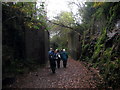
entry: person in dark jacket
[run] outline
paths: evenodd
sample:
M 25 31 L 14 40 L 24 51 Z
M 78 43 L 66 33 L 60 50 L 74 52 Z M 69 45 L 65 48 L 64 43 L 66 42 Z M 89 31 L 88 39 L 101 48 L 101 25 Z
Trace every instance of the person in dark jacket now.
M 50 66 L 53 74 L 54 72 L 55 74 L 56 67 L 56 63 L 54 57 L 54 50 L 51 48 L 50 47 L 49 56 Z
M 56 49 L 55 54 L 55 59 L 57 62 L 57 68 L 60 68 L 60 63 L 61 57 L 58 49 L 57 51 Z
M 66 51 L 65 50 L 64 48 L 62 52 L 61 50 L 61 60 L 62 58 L 64 68 L 66 68 L 68 57 L 68 55 Z

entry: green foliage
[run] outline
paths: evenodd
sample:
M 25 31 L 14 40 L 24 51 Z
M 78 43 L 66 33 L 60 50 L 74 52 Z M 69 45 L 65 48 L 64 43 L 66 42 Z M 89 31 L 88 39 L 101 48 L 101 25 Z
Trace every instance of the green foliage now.
M 88 2 L 84 4 L 87 6 L 83 7 L 84 12 L 83 10 L 82 14 L 83 22 L 79 27 L 84 27 L 82 28 L 83 33 L 81 35 L 82 51 L 80 59 L 92 64 L 92 66 L 96 68 L 96 67 L 99 68 L 101 76 L 103 77 L 105 81 L 105 85 L 103 86 L 108 87 L 119 88 L 120 86 L 120 82 L 119 84 L 120 78 L 120 66 L 119 47 L 120 43 L 117 42 L 120 42 L 119 35 L 114 36 L 110 41 L 107 36 L 108 32 L 113 30 L 115 26 L 115 23 L 119 20 L 120 16 L 119 16 L 118 12 L 120 12 L 119 6 L 120 8 L 120 3 L 97 2 L 95 3 Z M 107 46 L 106 43 L 111 44 L 109 45 L 111 46 Z M 85 23 L 85 27 L 84 25 Z M 88 37 L 90 38 L 87 38 Z M 108 42 L 109 40 L 109 43 Z
M 102 73 L 104 79 L 105 79 L 107 86 L 112 86 L 114 88 L 118 88 L 120 84 L 119 82 L 120 78 L 119 76 L 120 74 L 119 72 L 120 68 L 119 64 L 120 65 L 118 62 L 119 61 L 120 61 L 120 60 L 114 60 L 116 61 L 107 61 L 104 65 L 104 71 Z
M 74 22 L 74 20 L 72 16 L 72 13 L 68 12 L 62 12 L 55 18 L 57 19 L 51 21 L 58 24 L 59 25 L 53 24 L 50 25 L 51 29 L 49 31 L 53 34 L 55 34 L 51 37 L 53 38 L 49 38 L 52 40 L 50 40 L 52 45 L 50 46 L 56 49 L 57 48 L 67 48 L 68 44 L 67 46 L 68 42 L 68 37 L 69 39 L 68 34 L 71 30 L 68 28 L 63 27 L 63 26 L 72 27 Z
M 84 7 L 84 10 L 82 15 L 83 19 L 82 17 L 84 23 L 86 23 L 90 24 L 92 18 L 92 14 L 95 12 L 95 8 L 93 6 L 94 3 L 92 3 L 86 2 L 86 7 Z
M 101 53 L 104 49 L 104 45 L 106 38 L 106 29 L 103 29 L 102 35 L 99 37 L 95 46 L 95 50 L 92 57 L 94 63 L 95 62 L 99 60 L 95 60 L 98 59 L 98 56 L 99 58 Z
M 38 26 L 34 26 L 35 29 L 39 29 L 39 27 Z
M 63 24 L 67 26 L 72 26 L 74 22 L 74 20 L 72 16 L 72 13 L 68 12 L 61 12 L 59 16 L 58 17 L 58 22 Z

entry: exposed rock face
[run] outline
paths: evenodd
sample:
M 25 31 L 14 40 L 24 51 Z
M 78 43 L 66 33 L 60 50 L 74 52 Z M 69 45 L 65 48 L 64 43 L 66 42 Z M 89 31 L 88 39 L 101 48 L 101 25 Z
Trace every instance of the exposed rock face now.
M 101 75 L 104 79 L 106 83 L 106 86 L 109 86 L 116 87 L 120 85 L 119 83 L 120 79 L 119 77 L 120 73 L 119 72 L 120 68 L 119 64 L 120 66 L 120 60 L 119 62 L 120 58 L 120 29 L 118 28 L 114 28 L 114 29 L 110 31 L 112 32 L 106 32 L 106 30 L 105 28 L 103 32 L 102 32 L 100 36 L 99 36 L 95 39 L 96 38 L 89 40 L 91 39 L 87 40 L 90 41 L 86 43 L 82 48 L 82 53 L 80 59 L 81 60 L 91 63 L 92 63 L 92 65 L 100 70 L 100 73 Z M 115 83 L 110 83 L 113 82 Z
M 120 29 L 120 20 L 118 20 L 116 24 L 116 28 L 119 29 Z
M 106 40 L 105 47 L 108 48 L 106 47 L 111 47 L 113 45 L 114 41 L 114 39 L 118 36 L 120 36 L 120 29 L 115 29 L 113 30 L 111 31 L 113 32 L 108 32 L 107 35 L 108 39 Z
M 73 31 L 68 34 L 69 38 L 68 43 L 68 47 L 70 54 L 70 55 L 73 59 L 78 60 L 80 56 L 81 52 L 81 41 L 80 40 L 81 38 L 79 34 Z
M 32 59 L 37 61 L 41 64 L 45 64 L 48 59 L 48 54 L 49 40 L 48 31 L 40 30 L 27 30 L 29 29 L 25 30 L 25 48 L 26 58 L 27 60 Z
M 31 71 L 31 67 L 32 69 L 34 68 L 33 66 L 37 65 L 46 64 L 46 63 L 48 59 L 49 38 L 49 34 L 48 31 L 45 31 L 45 26 L 43 29 L 43 23 L 41 22 L 42 25 L 40 26 L 39 24 L 39 29 L 37 29 L 32 26 L 31 27 L 27 24 L 31 22 L 36 24 L 37 23 L 40 21 L 33 20 L 30 18 L 26 16 L 17 8 L 13 8 L 8 5 L 3 5 L 2 8 L 2 35 L 2 70 L 3 74 L 2 76 L 3 84 L 10 84 L 14 82 L 15 81 L 14 77 L 15 79 L 16 74 L 21 74 L 28 70 L 29 68 Z M 14 78 L 11 78 L 12 77 Z
M 4 53 L 3 59 L 6 59 L 7 62 L 8 60 L 6 53 L 8 53 L 8 55 L 11 61 L 9 62 L 11 62 L 16 59 L 21 60 L 21 59 L 30 60 L 35 60 L 39 62 L 39 64 L 45 64 L 48 59 L 48 55 L 49 41 L 49 35 L 48 31 L 45 31 L 45 26 L 43 29 L 43 26 L 39 26 L 39 29 L 35 29 L 34 27 L 29 27 L 27 23 L 30 22 L 34 23 L 35 24 L 39 22 L 40 21 L 31 20 L 31 18 L 30 17 L 26 17 L 19 9 L 11 8 L 11 10 L 8 9 L 11 7 L 7 6 L 3 6 L 3 8 L 4 8 L 2 12 L 3 14 L 3 26 L 2 24 L 3 32 L 3 55 Z M 6 15 L 6 10 L 8 10 L 7 13 Z M 14 15 L 14 18 L 10 18 L 13 17 Z M 6 60 L 2 61 L 4 62 Z M 42 25 L 42 22 L 41 23 Z M 6 65 L 6 62 L 5 63 Z

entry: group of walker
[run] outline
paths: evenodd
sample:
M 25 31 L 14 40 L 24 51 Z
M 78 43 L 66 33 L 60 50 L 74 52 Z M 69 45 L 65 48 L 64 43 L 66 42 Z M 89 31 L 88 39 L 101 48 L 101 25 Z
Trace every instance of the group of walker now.
M 58 49 L 54 50 L 51 48 L 50 47 L 49 55 L 50 67 L 52 71 L 52 73 L 55 73 L 56 68 L 56 64 L 57 62 L 57 67 L 59 70 L 60 66 L 60 62 L 62 59 L 63 63 L 63 67 L 66 68 L 68 56 L 67 51 L 66 53 L 65 49 L 59 50 Z

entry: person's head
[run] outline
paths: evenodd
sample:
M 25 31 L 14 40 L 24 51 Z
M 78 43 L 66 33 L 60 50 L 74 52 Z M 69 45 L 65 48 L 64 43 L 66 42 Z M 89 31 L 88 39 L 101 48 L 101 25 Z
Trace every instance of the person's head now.
M 65 51 L 65 49 L 62 50 Z
M 59 52 L 59 50 L 56 51 Z
M 54 48 L 50 48 L 51 52 L 53 49 Z
M 57 53 L 57 50 L 55 50 L 54 53 Z

